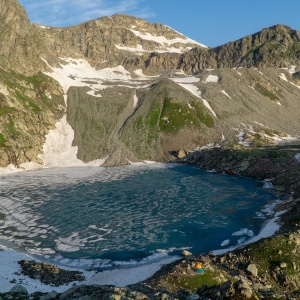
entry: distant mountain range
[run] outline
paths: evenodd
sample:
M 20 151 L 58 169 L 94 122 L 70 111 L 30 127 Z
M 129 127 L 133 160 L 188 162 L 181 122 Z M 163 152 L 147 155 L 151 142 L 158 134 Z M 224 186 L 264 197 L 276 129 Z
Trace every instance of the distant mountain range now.
M 153 24 L 141 19 L 124 15 L 115 15 L 94 20 L 72 27 L 60 28 L 31 24 L 24 9 L 17 0 L 0 1 L 0 167 L 13 166 L 26 169 L 47 166 L 67 166 L 91 164 L 118 165 L 151 160 L 166 161 L 197 148 L 209 145 L 244 147 L 262 146 L 286 139 L 300 138 L 300 32 L 283 25 L 277 25 L 230 43 L 213 48 L 209 48 L 186 37 L 165 25 Z

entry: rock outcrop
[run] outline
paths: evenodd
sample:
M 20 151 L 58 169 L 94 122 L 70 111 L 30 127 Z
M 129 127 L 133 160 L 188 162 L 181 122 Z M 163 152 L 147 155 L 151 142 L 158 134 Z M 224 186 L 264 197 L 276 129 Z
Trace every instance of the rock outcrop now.
M 44 42 L 39 34 L 31 24 L 24 9 L 17 0 L 0 0 L 0 30 L 1 34 L 0 51 L 0 66 L 7 70 L 13 70 L 17 72 L 29 75 L 33 75 L 41 71 L 47 70 L 47 66 L 40 56 L 43 51 L 46 56 L 50 56 L 47 50 L 44 46 Z
M 63 28 L 57 28 L 34 25 L 46 42 L 48 48 L 53 53 L 60 57 L 85 58 L 94 66 L 98 69 L 122 65 L 129 70 L 133 70 L 144 67 L 144 61 L 154 52 L 159 52 L 168 54 L 173 53 L 175 60 L 179 57 L 179 53 L 185 52 L 195 47 L 205 49 L 205 46 L 187 38 L 167 26 L 160 24 L 152 24 L 142 19 L 137 18 L 124 15 L 114 15 L 111 17 L 104 17 L 97 19 L 75 26 Z
M 0 167 L 4 167 L 10 164 L 17 166 L 30 162 L 43 163 L 38 157 L 38 154 L 42 152 L 42 147 L 45 142 L 48 131 L 53 128 L 55 123 L 63 114 L 65 107 L 61 88 L 57 82 L 41 73 L 32 76 L 28 76 L 16 73 L 12 71 L 7 71 L 0 69 L 1 78 L 0 81 L 0 114 L 1 118 L 0 125 Z

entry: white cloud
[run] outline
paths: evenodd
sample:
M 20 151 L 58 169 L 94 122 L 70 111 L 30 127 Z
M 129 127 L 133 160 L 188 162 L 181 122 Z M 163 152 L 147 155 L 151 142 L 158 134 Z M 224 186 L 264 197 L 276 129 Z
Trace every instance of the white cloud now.
M 145 4 L 145 0 L 72 0 L 74 1 L 66 0 L 50 0 L 46 1 L 34 0 L 20 0 L 21 3 L 25 8 L 32 23 L 36 23 L 51 26 L 67 26 L 74 25 L 104 16 L 108 16 L 119 13 L 127 14 L 143 18 L 148 18 L 154 16 L 154 14 Z

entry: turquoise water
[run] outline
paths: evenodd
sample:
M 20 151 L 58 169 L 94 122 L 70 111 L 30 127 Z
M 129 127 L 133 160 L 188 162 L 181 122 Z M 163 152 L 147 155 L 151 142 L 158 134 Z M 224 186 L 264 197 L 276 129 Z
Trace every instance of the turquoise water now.
M 79 168 L 47 169 L 8 175 L 0 177 L 0 226 L 0 238 L 23 251 L 42 256 L 47 259 L 69 265 L 81 265 L 87 267 L 101 267 L 128 264 L 145 263 L 167 254 L 171 255 L 176 254 L 183 248 L 188 248 L 194 253 L 198 254 L 220 248 L 222 243 L 230 246 L 242 243 L 258 233 L 264 221 L 262 210 L 276 199 L 272 193 L 261 188 L 261 184 L 254 180 L 206 172 L 190 166 L 170 164 L 155 164 L 151 165 L 129 166 L 110 168 Z

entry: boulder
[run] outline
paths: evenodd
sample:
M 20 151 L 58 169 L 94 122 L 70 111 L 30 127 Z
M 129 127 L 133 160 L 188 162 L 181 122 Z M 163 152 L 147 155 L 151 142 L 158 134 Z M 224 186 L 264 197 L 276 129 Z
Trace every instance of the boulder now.
M 11 288 L 9 292 L 12 293 L 17 293 L 28 294 L 28 292 L 26 288 L 21 285 L 18 284 L 16 285 L 15 286 Z
M 182 256 L 192 256 L 192 253 L 186 250 L 183 250 L 181 253 Z
M 53 292 L 52 290 L 49 294 L 48 292 L 47 294 L 40 297 L 40 300 L 47 300 L 56 299 L 58 295 L 58 294 L 57 292 L 53 290 Z
M 287 267 L 287 264 L 285 262 L 281 262 L 280 264 L 280 268 L 283 269 Z
M 252 275 L 256 277 L 258 273 L 258 270 L 255 264 L 249 264 L 247 268 L 247 271 Z
M 187 296 L 186 300 L 198 300 L 200 298 L 199 295 L 195 294 L 193 294 L 188 296 Z
M 177 156 L 180 160 L 180 158 L 184 158 L 186 155 L 187 154 L 185 150 L 181 149 L 179 150 L 178 151 Z
M 242 278 L 236 282 L 234 286 L 239 293 L 243 296 L 247 298 L 251 298 L 253 293 L 249 282 L 246 280 Z

